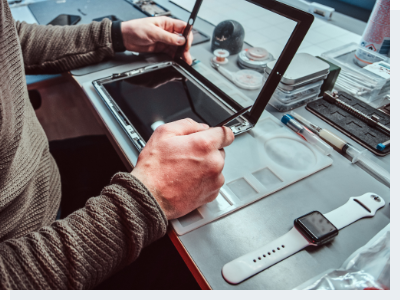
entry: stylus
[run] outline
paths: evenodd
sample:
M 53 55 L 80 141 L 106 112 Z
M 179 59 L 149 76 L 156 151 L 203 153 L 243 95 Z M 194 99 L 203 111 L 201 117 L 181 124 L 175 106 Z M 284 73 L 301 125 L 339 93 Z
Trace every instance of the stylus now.
M 215 126 L 216 127 L 221 127 L 225 125 L 231 121 L 237 118 L 247 112 L 253 106 L 249 106 L 249 107 L 243 109 L 239 111 L 233 115 L 223 121 Z
M 184 52 L 186 47 L 187 42 L 187 38 L 189 34 L 192 29 L 194 23 L 198 13 L 201 5 L 203 1 L 201 0 L 197 0 L 195 4 L 191 14 L 188 21 L 187 26 L 186 26 L 182 35 L 186 40 L 185 44 L 179 47 L 178 48 L 175 55 L 175 59 L 179 59 L 182 58 Z

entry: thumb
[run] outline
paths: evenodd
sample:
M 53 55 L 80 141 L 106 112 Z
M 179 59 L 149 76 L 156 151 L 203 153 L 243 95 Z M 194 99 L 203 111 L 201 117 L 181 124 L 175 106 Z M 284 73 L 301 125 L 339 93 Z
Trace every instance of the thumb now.
M 168 123 L 162 126 L 162 131 L 171 135 L 178 136 L 183 135 L 187 135 L 209 129 L 209 127 L 207 124 L 199 123 L 189 118 L 185 118 L 187 119 L 184 119 Z
M 156 30 L 154 31 L 155 37 L 154 35 L 155 41 L 156 42 L 161 42 L 167 44 L 167 45 L 180 46 L 185 44 L 186 39 L 182 36 L 169 32 L 159 27 L 156 27 Z

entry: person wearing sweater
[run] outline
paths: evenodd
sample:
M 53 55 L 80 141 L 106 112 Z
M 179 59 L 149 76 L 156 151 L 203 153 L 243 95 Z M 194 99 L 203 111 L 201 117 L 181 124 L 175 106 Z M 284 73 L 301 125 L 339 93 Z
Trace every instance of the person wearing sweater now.
M 169 219 L 177 218 L 214 199 L 224 182 L 223 171 L 225 153 L 223 148 L 233 142 L 234 136 L 229 128 L 212 128 L 189 119 L 173 122 L 157 128 L 139 157 L 136 167 L 131 173 L 118 173 L 113 176 L 109 185 L 104 187 L 100 194 L 87 200 L 85 206 L 61 220 L 55 221 L 61 198 L 60 175 L 56 164 L 49 151 L 49 144 L 29 100 L 24 74 L 44 74 L 59 73 L 98 62 L 126 49 L 137 52 L 164 52 L 173 56 L 176 47 L 185 43 L 185 39 L 178 35 L 187 26 L 184 22 L 165 17 L 139 19 L 115 24 L 108 19 L 86 25 L 70 26 L 43 26 L 14 21 L 6 0 L 0 0 L 0 289 L 90 289 L 135 260 L 145 246 L 165 235 Z M 184 57 L 187 62 L 191 62 L 189 50 L 192 39 L 190 35 Z

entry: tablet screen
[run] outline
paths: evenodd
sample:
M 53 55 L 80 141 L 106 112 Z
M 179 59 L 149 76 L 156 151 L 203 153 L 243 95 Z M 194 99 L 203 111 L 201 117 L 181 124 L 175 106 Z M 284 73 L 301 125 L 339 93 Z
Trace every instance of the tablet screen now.
M 200 123 L 205 123 L 211 126 L 215 125 L 232 115 L 232 112 L 228 111 L 216 102 L 195 84 L 186 78 L 172 66 L 169 66 L 125 79 L 104 84 L 104 87 L 145 141 L 149 141 L 148 140 L 158 125 L 186 118 L 190 118 Z

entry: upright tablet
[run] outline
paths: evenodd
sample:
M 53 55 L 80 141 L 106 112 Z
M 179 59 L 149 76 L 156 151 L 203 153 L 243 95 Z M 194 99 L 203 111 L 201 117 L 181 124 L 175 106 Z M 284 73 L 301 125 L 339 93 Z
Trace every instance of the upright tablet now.
M 94 87 L 139 152 L 141 151 L 158 125 L 189 117 L 197 121 L 214 126 L 244 107 L 219 86 L 215 85 L 212 80 L 202 75 L 195 66 L 188 65 L 181 57 L 184 46 L 177 50 L 176 57 L 166 62 L 150 64 L 148 66 L 100 79 L 93 82 Z M 313 21 L 313 15 L 274 0 L 257 0 L 247 1 L 243 0 L 238 8 L 241 13 L 233 15 L 229 18 L 237 21 L 245 28 L 245 41 L 257 34 L 263 37 L 259 45 L 266 49 L 277 61 L 267 80 L 258 91 L 258 95 L 251 110 L 241 117 L 227 124 L 236 135 L 250 130 L 257 122 L 304 38 Z M 189 18 L 187 32 L 194 24 L 197 16 L 205 16 L 210 7 L 202 6 L 202 1 L 197 0 Z M 254 20 L 264 17 L 268 26 L 258 24 Z M 251 47 L 248 42 L 243 47 L 244 51 Z M 222 39 L 230 37 L 223 35 Z

